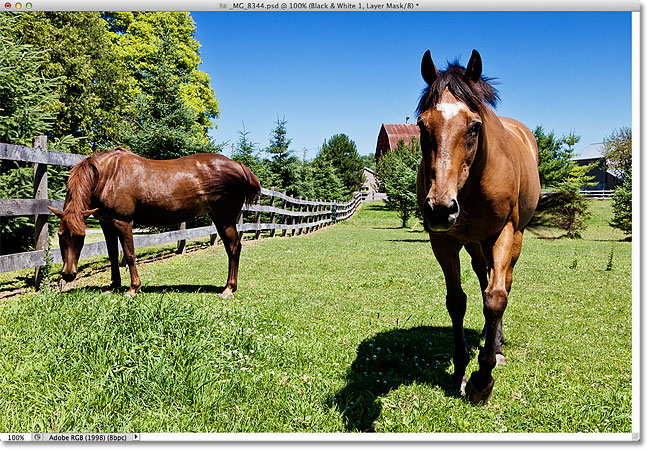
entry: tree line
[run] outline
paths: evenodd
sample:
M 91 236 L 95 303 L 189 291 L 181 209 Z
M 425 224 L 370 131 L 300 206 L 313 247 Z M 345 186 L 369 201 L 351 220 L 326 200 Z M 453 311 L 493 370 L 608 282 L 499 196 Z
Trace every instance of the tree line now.
M 188 12 L 45 12 L 11 13 L 0 14 L 0 142 L 29 146 L 34 135 L 47 135 L 49 150 L 87 154 L 123 145 L 142 156 L 155 159 L 169 159 L 200 152 L 221 152 L 226 143 L 216 143 L 208 134 L 221 112 L 208 74 L 198 69 L 201 62 L 195 24 Z M 314 161 L 299 160 L 290 146 L 285 119 L 277 119 L 276 129 L 270 131 L 270 144 L 264 148 L 250 141 L 244 128 L 236 145 L 234 157 L 250 166 L 265 187 L 272 187 L 296 196 L 334 200 L 346 200 L 363 182 L 363 159 L 358 155 L 355 143 L 346 134 L 338 134 L 325 141 Z M 17 162 L 0 160 L 0 198 L 30 198 L 33 193 L 31 166 Z M 0 227 L 3 254 L 29 249 L 32 245 L 33 217 L 2 218 Z M 64 199 L 67 169 L 48 166 L 49 198 Z

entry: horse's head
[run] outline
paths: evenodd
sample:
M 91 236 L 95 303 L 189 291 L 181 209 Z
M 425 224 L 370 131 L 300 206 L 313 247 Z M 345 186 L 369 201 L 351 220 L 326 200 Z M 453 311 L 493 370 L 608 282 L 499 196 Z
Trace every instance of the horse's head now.
M 61 220 L 58 233 L 59 239 L 60 249 L 64 264 L 62 271 L 62 277 L 67 282 L 71 282 L 76 278 L 77 272 L 77 263 L 84 243 L 85 235 L 85 220 L 92 214 L 97 211 L 98 208 L 82 211 L 78 211 L 64 212 L 48 206 L 49 209 Z
M 437 232 L 444 232 L 450 230 L 456 222 L 461 211 L 458 199 L 458 195 L 466 182 L 479 145 L 483 123 L 479 111 L 484 99 L 491 103 L 496 102 L 496 91 L 481 78 L 482 65 L 480 55 L 474 50 L 466 70 L 455 63 L 450 65 L 446 71 L 439 73 L 433 62 L 429 50 L 424 55 L 422 61 L 422 75 L 428 86 L 423 93 L 418 109 L 418 122 L 422 155 L 418 184 L 418 203 L 428 229 Z

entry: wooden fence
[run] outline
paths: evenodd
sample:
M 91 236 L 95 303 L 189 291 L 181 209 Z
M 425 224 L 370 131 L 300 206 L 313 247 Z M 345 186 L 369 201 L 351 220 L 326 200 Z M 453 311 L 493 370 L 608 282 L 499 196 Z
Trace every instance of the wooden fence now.
M 579 191 L 588 199 L 609 199 L 613 197 L 614 190 L 583 190 Z
M 48 250 L 51 264 L 63 262 L 58 248 L 49 248 L 49 237 L 47 219 L 51 213 L 46 206 L 50 206 L 63 210 L 64 200 L 48 200 L 47 181 L 47 165 L 72 166 L 83 160 L 86 156 L 81 155 L 47 151 L 47 141 L 45 136 L 34 138 L 33 147 L 27 147 L 0 143 L 0 159 L 34 163 L 34 199 L 0 199 L 0 217 L 35 216 L 35 250 L 16 254 L 0 255 L 0 273 L 8 272 L 32 267 L 36 268 L 35 285 L 39 287 L 41 280 L 40 268 L 46 264 Z M 295 198 L 274 190 L 262 188 L 258 203 L 251 205 L 244 205 L 237 226 L 239 233 L 254 232 L 254 238 L 259 238 L 263 231 L 269 232 L 270 237 L 279 233 L 283 236 L 306 233 L 348 218 L 355 212 L 362 200 L 362 193 L 356 193 L 352 200 L 346 203 L 319 201 Z M 134 241 L 136 248 L 162 244 L 177 241 L 179 253 L 183 251 L 187 239 L 209 236 L 212 245 L 216 243 L 217 231 L 214 225 L 189 229 L 183 223 L 178 230 L 152 234 L 135 234 Z M 80 257 L 85 258 L 107 254 L 105 241 L 84 244 Z M 249 216 L 254 212 L 252 221 L 244 222 L 245 215 Z

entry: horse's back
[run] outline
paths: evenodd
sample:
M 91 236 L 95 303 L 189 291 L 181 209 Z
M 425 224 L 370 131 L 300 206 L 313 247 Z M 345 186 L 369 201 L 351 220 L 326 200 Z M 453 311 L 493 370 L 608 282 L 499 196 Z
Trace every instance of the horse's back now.
M 100 176 L 96 192 L 100 204 L 117 216 L 132 218 L 141 223 L 161 224 L 182 222 L 212 209 L 219 198 L 236 196 L 236 203 L 242 204 L 247 193 L 242 190 L 246 185 L 247 175 L 243 167 L 238 163 L 218 154 L 207 153 L 191 155 L 171 160 L 155 160 L 147 159 L 126 150 L 113 150 L 96 156 L 96 161 Z
M 538 151 L 536 141 L 534 135 L 528 127 L 522 123 L 512 118 L 498 116 L 505 129 L 514 136 L 518 138 L 523 149 L 523 151 L 527 151 L 531 155 L 534 160 L 536 165 L 538 161 Z

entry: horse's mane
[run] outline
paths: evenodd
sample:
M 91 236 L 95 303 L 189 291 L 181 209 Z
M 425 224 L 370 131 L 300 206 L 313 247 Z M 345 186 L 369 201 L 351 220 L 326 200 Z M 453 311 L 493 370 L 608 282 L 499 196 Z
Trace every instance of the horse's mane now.
M 91 156 L 84 159 L 72 168 L 67 183 L 67 193 L 64 208 L 64 212 L 68 228 L 72 233 L 81 234 L 85 232 L 85 224 L 82 212 L 90 208 L 94 188 L 96 187 L 99 175 L 99 169 L 96 158 L 99 156 L 116 151 L 130 151 L 123 147 L 119 146 L 107 151 L 95 153 Z
M 494 82 L 494 78 L 482 76 L 478 81 L 474 82 L 464 79 L 465 68 L 461 66 L 457 59 L 453 62 L 449 62 L 447 67 L 444 71 L 440 71 L 435 81 L 423 90 L 416 112 L 417 116 L 436 105 L 440 99 L 446 87 L 452 94 L 462 101 L 473 111 L 479 111 L 486 102 L 495 108 L 499 98 L 498 91 L 493 86 Z

